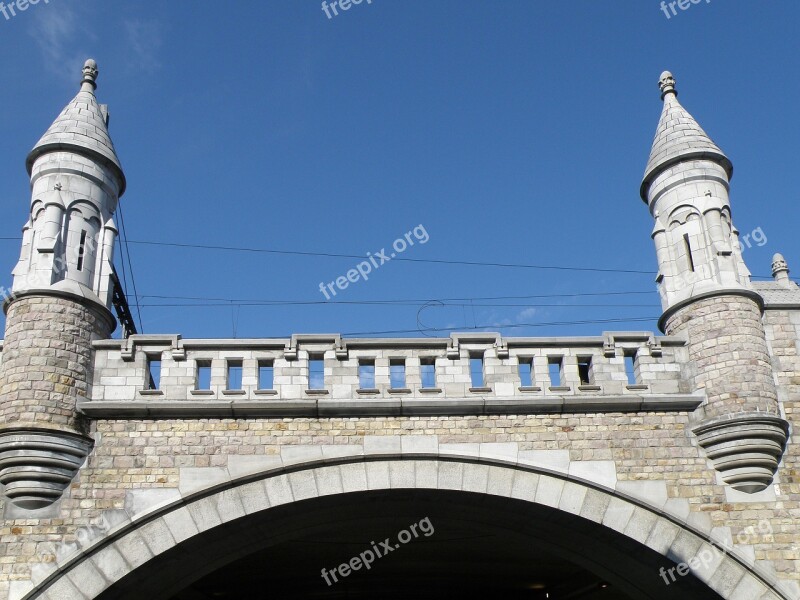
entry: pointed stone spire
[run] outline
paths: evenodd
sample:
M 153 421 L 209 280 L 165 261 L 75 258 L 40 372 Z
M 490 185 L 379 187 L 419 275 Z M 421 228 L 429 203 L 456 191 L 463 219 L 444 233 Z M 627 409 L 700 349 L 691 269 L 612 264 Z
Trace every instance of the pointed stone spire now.
M 789 276 L 789 268 L 787 263 L 782 254 L 777 253 L 773 256 L 772 269 L 772 275 L 775 281 L 785 285 L 791 283 Z
M 93 373 L 93 341 L 109 338 L 117 325 L 112 311 L 116 290 L 113 255 L 117 231 L 113 218 L 126 182 L 107 129 L 107 111 L 95 99 L 97 64 L 89 59 L 83 67 L 80 90 L 28 155 L 27 166 L 30 177 L 30 212 L 24 229 L 19 261 L 14 269 L 13 295 L 4 302 L 6 333 L 0 365 L 0 481 L 7 514 L 10 506 L 16 511 L 43 510 L 58 515 L 58 499 L 68 487 L 94 445 L 89 423 L 78 407 L 91 388 Z M 26 376 L 25 365 L 37 365 Z
M 664 102 L 663 108 L 640 190 L 641 198 L 647 203 L 647 190 L 651 182 L 661 171 L 678 162 L 695 159 L 705 159 L 719 163 L 727 173 L 729 180 L 732 175 L 733 167 L 731 162 L 720 149 L 709 137 L 692 116 L 682 106 L 677 99 L 676 82 L 671 72 L 665 70 L 661 75 L 659 82 L 661 97 Z
M 14 270 L 14 292 L 18 294 L 35 290 L 68 294 L 96 303 L 110 315 L 114 290 L 113 245 L 117 231 L 113 218 L 125 186 L 125 177 L 107 129 L 108 120 L 106 106 L 98 104 L 95 94 L 98 72 L 97 63 L 91 58 L 84 63 L 78 94 L 67 105 L 27 156 L 27 166 L 31 179 L 31 211 L 28 223 L 23 230 L 23 245 L 19 261 Z
M 49 152 L 58 151 L 74 152 L 98 160 L 109 167 L 119 181 L 119 197 L 124 193 L 126 184 L 125 177 L 108 131 L 108 113 L 105 106 L 98 104 L 94 92 L 96 88 L 96 80 L 99 72 L 95 61 L 89 58 L 83 67 L 80 91 L 64 109 L 28 155 L 26 163 L 29 175 L 32 171 L 33 165 L 37 158 Z

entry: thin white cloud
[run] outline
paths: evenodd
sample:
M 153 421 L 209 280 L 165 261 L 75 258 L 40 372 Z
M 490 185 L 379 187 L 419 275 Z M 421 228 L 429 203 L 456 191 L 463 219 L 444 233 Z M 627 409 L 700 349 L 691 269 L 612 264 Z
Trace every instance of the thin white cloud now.
M 490 327 L 501 327 L 508 326 L 513 324 L 512 320 L 507 318 L 503 318 L 498 320 L 493 321 Z
M 493 331 L 504 327 L 513 323 L 511 319 L 502 315 L 502 313 L 496 310 L 492 310 L 486 316 L 480 315 L 477 319 L 476 325 L 478 325 L 480 330 L 487 331 Z
M 538 312 L 537 308 L 529 307 L 519 312 L 516 316 L 516 320 L 519 324 L 519 322 L 525 322 L 534 317 Z
M 161 67 L 160 56 L 160 51 L 163 41 L 163 27 L 158 21 L 134 19 L 124 21 L 126 38 L 131 54 L 132 66 L 139 70 L 156 70 Z
M 89 54 L 79 46 L 88 41 L 92 41 L 96 38 L 84 18 L 80 15 L 76 4 L 39 4 L 34 11 L 29 11 L 26 15 L 30 20 L 29 31 L 40 50 L 47 70 L 64 79 L 78 80 L 82 66 Z

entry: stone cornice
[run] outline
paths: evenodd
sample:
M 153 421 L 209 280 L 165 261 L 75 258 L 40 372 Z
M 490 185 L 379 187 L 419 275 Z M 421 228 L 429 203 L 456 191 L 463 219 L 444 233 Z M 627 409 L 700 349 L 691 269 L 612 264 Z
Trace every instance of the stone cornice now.
M 692 412 L 703 402 L 704 397 L 699 395 L 639 395 L 605 396 L 588 394 L 584 396 L 539 396 L 527 398 L 514 397 L 436 398 L 407 398 L 369 399 L 359 398 L 348 401 L 324 398 L 247 400 L 248 399 L 169 401 L 164 400 L 102 401 L 81 401 L 78 405 L 79 412 L 93 419 L 145 419 L 252 418 L 318 418 L 396 416 L 449 416 L 545 414 L 672 412 Z
M 696 302 L 710 298 L 728 296 L 738 296 L 748 298 L 754 301 L 758 306 L 762 314 L 765 308 L 763 297 L 755 291 L 743 288 L 722 288 L 702 293 L 701 293 L 676 303 L 667 309 L 658 320 L 658 326 L 661 331 L 665 331 L 666 323 L 669 318 L 682 309 Z

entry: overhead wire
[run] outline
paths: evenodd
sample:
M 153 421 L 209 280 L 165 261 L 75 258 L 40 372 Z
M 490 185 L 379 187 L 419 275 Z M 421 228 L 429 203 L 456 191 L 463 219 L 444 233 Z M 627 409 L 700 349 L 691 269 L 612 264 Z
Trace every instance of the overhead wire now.
M 567 271 L 653 275 L 655 271 L 649 270 L 625 269 L 538 264 L 489 262 L 440 259 L 430 259 L 399 257 L 393 257 L 388 260 L 395 262 L 406 262 L 426 264 L 440 264 L 504 268 L 516 268 Z M 364 260 L 368 258 L 364 255 L 341 253 L 259 248 L 240 246 L 229 246 L 172 242 L 163 242 L 151 240 L 126 240 L 126 244 L 133 244 L 192 249 L 273 254 L 336 258 L 350 258 Z M 771 275 L 750 275 L 755 279 L 771 279 Z M 0 240 L 20 240 L 20 237 L 0 237 Z
M 144 333 L 143 323 L 141 313 L 138 294 L 133 269 L 132 261 L 130 256 L 129 243 L 125 227 L 122 203 L 120 202 L 118 206 L 118 210 L 120 218 L 124 248 L 127 256 L 129 269 L 131 274 L 131 279 L 134 295 L 134 301 L 139 321 L 139 333 Z
M 566 298 L 596 296 L 605 296 L 651 294 L 656 290 L 644 291 L 596 292 L 549 294 L 462 297 L 442 298 L 427 298 L 384 300 L 340 301 L 317 301 L 329 304 L 353 304 L 372 303 L 377 304 L 384 303 L 388 304 L 399 303 L 423 303 L 435 301 L 442 301 L 447 302 L 483 300 L 499 300 L 506 299 L 513 300 L 537 298 Z M 154 295 L 144 294 L 140 298 L 195 300 L 230 302 L 275 302 L 288 304 L 304 302 L 306 300 L 296 300 L 282 299 L 270 300 L 247 298 L 230 298 L 198 296 Z
M 397 257 L 391 257 L 390 262 L 405 262 L 470 266 L 479 266 L 505 268 L 519 268 L 570 271 L 640 274 L 654 275 L 652 270 L 613 269 L 605 268 L 513 263 L 502 263 L 437 259 L 428 259 Z M 367 256 L 353 254 L 270 249 L 233 246 L 225 246 L 141 240 L 128 240 L 132 244 L 162 246 L 195 249 L 260 253 L 337 258 L 351 258 L 365 260 Z
M 574 325 L 595 324 L 627 322 L 652 322 L 658 319 L 658 317 L 634 317 L 630 318 L 600 319 L 589 320 L 563 321 L 532 323 L 523 323 L 503 325 L 497 324 L 489 324 L 473 326 L 452 327 L 440 328 L 427 328 L 426 332 L 456 332 L 477 330 L 500 329 L 509 329 L 527 327 L 564 326 Z M 353 332 L 341 333 L 342 336 L 355 336 L 384 335 L 419 332 L 419 329 L 408 329 L 404 330 L 392 330 L 365 332 Z
M 350 302 L 330 303 L 323 301 L 302 301 L 300 302 L 255 302 L 171 303 L 156 303 L 152 304 L 144 303 L 140 305 L 144 307 L 222 307 L 229 308 L 233 306 L 240 307 L 265 306 L 291 306 L 324 305 L 332 306 L 339 305 L 403 306 L 422 306 L 426 303 L 418 302 L 395 303 Z M 655 307 L 655 303 L 639 304 L 557 304 L 553 303 L 535 304 L 528 303 L 518 304 L 478 304 L 466 302 L 467 303 L 445 303 L 441 306 L 464 307 L 484 307 L 488 308 L 499 307 L 517 308 L 521 307 L 540 308 L 597 308 L 606 307 L 610 308 L 631 307 Z

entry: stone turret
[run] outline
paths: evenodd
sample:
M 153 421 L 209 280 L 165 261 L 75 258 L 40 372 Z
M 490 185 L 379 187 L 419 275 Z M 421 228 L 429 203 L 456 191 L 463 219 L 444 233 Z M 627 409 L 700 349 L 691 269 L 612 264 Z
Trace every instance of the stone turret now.
M 89 59 L 84 66 L 80 90 L 30 152 L 26 162 L 31 182 L 30 216 L 24 226 L 21 256 L 15 268 L 12 295 L 5 301 L 6 329 L 0 376 L 0 479 L 6 496 L 15 506 L 30 510 L 45 507 L 58 500 L 93 446 L 87 424 L 77 410 L 76 403 L 89 395 L 93 368 L 92 341 L 110 337 L 116 325 L 110 306 L 114 289 L 113 252 L 117 231 L 113 219 L 119 198 L 125 191 L 125 178 L 108 133 L 108 110 L 95 99 L 97 64 Z
M 777 253 L 773 256 L 772 269 L 772 276 L 776 282 L 789 288 L 794 287 L 794 283 L 790 280 L 789 275 L 790 271 L 787 263 L 782 254 Z
M 741 254 L 737 231 L 732 221 L 729 190 L 733 169 L 731 162 L 678 101 L 675 80 L 670 72 L 662 73 L 659 84 L 664 105 L 639 193 L 648 206 L 655 223 L 652 235 L 659 265 L 657 281 L 664 311 L 658 325 L 669 335 L 686 334 L 695 371 L 693 377 L 695 391 L 705 392 L 706 400 L 695 414 L 694 433 L 724 481 L 740 491 L 756 492 L 770 485 L 786 444 L 788 425 L 780 414 L 762 320 L 763 300 L 753 287 Z

